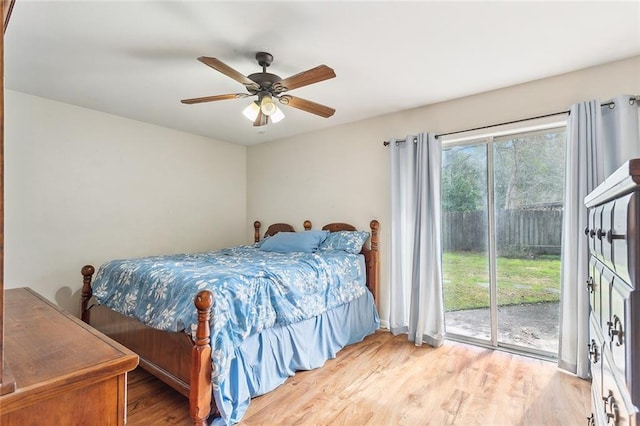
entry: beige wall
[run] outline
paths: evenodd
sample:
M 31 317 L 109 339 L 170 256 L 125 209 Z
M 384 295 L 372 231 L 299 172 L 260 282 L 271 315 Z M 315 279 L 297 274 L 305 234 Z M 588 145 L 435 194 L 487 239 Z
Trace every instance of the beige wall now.
M 5 98 L 5 288 L 29 286 L 74 314 L 79 312 L 80 268 L 88 262 L 97 266 L 110 259 L 154 254 L 205 251 L 246 242 L 246 148 L 20 93 L 7 89 Z
M 81 265 L 88 263 L 98 265 L 111 258 L 214 249 L 249 242 L 251 225 L 256 218 L 266 224 L 280 220 L 294 224 L 300 231 L 306 218 L 318 228 L 327 222 L 344 221 L 366 229 L 371 218 L 381 221 L 381 285 L 379 302 L 382 319 L 388 317 L 390 192 L 388 150 L 381 141 L 423 131 L 446 132 L 564 110 L 573 102 L 594 98 L 605 100 L 622 93 L 640 94 L 640 56 L 630 59 L 512 87 L 419 108 L 247 148 L 7 90 L 5 104 L 6 177 L 5 182 L 5 287 L 30 286 L 71 312 L 78 313 Z
M 468 97 L 444 102 L 333 128 L 328 130 L 249 147 L 247 153 L 247 219 L 249 223 L 257 219 L 266 224 L 281 221 L 289 222 L 301 230 L 303 220 L 309 219 L 318 227 L 333 221 L 345 221 L 365 229 L 372 218 L 381 222 L 381 285 L 379 301 L 380 314 L 383 321 L 388 318 L 390 202 L 388 149 L 381 144 L 385 140 L 425 131 L 441 133 L 497 123 L 565 110 L 573 103 L 594 98 L 605 101 L 619 94 L 640 94 L 640 56 L 629 59 Z

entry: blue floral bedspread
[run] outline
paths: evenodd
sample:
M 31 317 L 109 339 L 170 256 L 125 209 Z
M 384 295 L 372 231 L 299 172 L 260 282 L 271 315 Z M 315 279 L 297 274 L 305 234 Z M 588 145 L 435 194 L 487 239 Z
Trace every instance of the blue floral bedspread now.
M 252 246 L 239 246 L 214 252 L 172 255 L 110 261 L 100 267 L 94 283 L 94 294 L 99 303 L 123 314 L 134 317 L 145 324 L 161 330 L 194 332 L 197 319 L 194 298 L 198 291 L 208 289 L 214 293 L 211 332 L 214 389 L 225 379 L 234 351 L 248 336 L 278 324 L 289 324 L 313 317 L 362 296 L 366 292 L 364 263 L 362 256 L 335 250 L 315 253 L 286 253 L 266 252 Z

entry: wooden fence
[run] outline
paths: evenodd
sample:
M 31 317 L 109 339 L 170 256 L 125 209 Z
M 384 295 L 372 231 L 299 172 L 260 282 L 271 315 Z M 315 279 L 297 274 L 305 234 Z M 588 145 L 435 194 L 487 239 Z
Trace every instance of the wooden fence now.
M 514 256 L 537 254 L 560 254 L 562 222 L 562 210 L 501 210 L 496 213 L 496 224 L 497 249 L 499 255 Z M 442 212 L 442 242 L 444 251 L 486 251 L 488 246 L 487 237 L 488 233 L 487 220 L 487 213 L 483 211 L 476 212 Z

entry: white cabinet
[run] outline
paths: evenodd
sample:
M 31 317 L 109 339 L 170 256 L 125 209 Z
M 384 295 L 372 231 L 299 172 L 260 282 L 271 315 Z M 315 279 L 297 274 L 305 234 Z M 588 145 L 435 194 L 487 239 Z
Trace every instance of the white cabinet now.
M 588 226 L 584 237 L 589 239 L 589 277 L 586 284 L 587 290 L 590 294 L 589 341 L 586 349 L 589 353 L 592 381 L 592 412 L 590 423 L 599 425 L 640 426 L 640 286 L 640 186 L 640 159 L 635 159 L 627 162 L 584 199 L 589 212 Z

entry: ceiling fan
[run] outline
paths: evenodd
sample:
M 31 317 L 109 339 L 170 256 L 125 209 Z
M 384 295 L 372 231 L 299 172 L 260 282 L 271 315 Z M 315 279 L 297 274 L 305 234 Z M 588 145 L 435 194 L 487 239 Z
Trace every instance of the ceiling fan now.
M 244 85 L 249 93 L 225 94 L 180 100 L 185 104 L 192 104 L 257 96 L 257 100 L 251 103 L 243 112 L 246 117 L 252 120 L 254 126 L 262 126 L 274 122 L 280 121 L 284 116 L 274 101 L 275 98 L 282 104 L 308 112 L 326 118 L 330 117 L 335 113 L 335 109 L 304 99 L 285 94 L 291 90 L 336 77 L 334 70 L 324 64 L 284 79 L 274 74 L 266 72 L 266 68 L 273 62 L 273 56 L 265 52 L 258 52 L 255 56 L 258 63 L 262 68 L 262 72 L 255 73 L 245 76 L 216 58 L 202 56 L 197 58 L 201 62 L 235 80 Z

